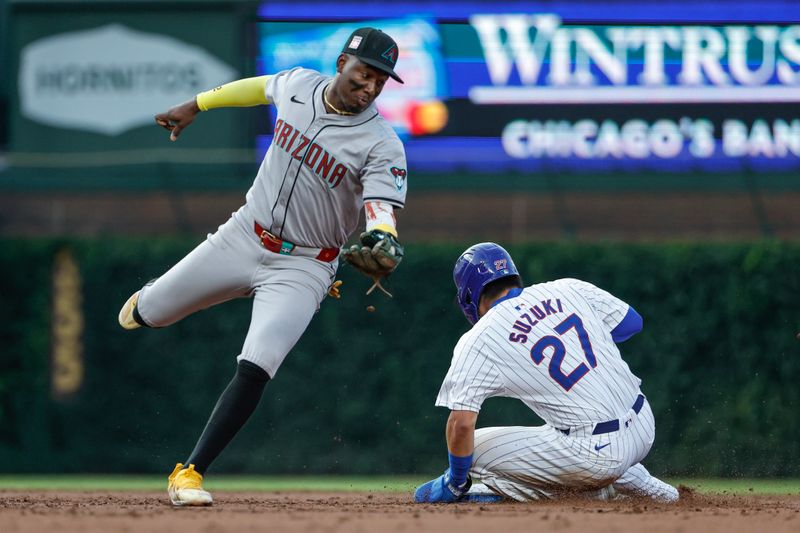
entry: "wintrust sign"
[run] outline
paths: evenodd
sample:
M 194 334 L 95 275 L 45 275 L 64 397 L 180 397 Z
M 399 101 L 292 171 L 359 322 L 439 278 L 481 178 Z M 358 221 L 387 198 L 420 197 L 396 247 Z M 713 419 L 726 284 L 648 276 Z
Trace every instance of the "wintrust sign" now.
M 469 21 L 479 37 L 492 86 L 473 86 L 468 95 L 475 104 L 597 103 L 781 102 L 800 102 L 800 25 L 712 26 L 562 26 L 560 17 L 552 14 L 509 14 L 505 15 L 473 15 Z M 517 77 L 511 76 L 516 67 Z
M 115 135 L 152 122 L 153 115 L 206 89 L 234 79 L 238 75 L 235 70 L 203 49 L 163 35 L 141 32 L 116 24 L 90 30 L 66 33 L 41 39 L 26 46 L 21 53 L 18 86 L 22 115 L 45 125 Z

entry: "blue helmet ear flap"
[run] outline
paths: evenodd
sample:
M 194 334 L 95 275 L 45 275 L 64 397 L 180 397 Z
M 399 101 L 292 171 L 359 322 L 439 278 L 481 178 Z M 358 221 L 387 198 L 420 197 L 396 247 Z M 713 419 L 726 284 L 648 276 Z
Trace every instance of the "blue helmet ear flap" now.
M 472 255 L 469 248 L 459 258 L 456 262 L 454 269 L 454 279 L 457 290 L 457 299 L 460 307 L 466 318 L 472 325 L 477 321 L 477 305 L 474 300 L 472 292 L 472 284 L 469 280 L 473 277 L 474 269 L 472 263 Z

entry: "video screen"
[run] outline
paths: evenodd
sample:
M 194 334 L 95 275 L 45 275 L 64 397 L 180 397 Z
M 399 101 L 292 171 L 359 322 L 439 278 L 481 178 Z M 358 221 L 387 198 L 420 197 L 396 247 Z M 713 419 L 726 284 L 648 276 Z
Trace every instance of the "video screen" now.
M 796 111 L 800 96 L 800 23 L 800 6 L 776 9 L 753 2 L 738 3 L 725 10 L 714 9 L 720 2 L 695 2 L 694 19 L 684 21 L 676 2 L 569 2 L 509 3 L 507 12 L 499 5 L 433 3 L 425 14 L 407 15 L 420 7 L 416 2 L 390 5 L 381 18 L 369 19 L 370 11 L 348 3 L 326 9 L 321 5 L 267 3 L 260 8 L 258 72 L 267 74 L 301 65 L 334 76 L 337 57 L 347 36 L 356 28 L 367 25 L 381 28 L 396 39 L 401 50 L 396 70 L 405 81 L 404 86 L 390 80 L 376 104 L 406 143 L 410 170 L 433 172 L 566 171 L 687 171 L 790 170 L 800 168 L 800 119 Z M 260 147 L 267 149 L 270 134 L 260 137 Z

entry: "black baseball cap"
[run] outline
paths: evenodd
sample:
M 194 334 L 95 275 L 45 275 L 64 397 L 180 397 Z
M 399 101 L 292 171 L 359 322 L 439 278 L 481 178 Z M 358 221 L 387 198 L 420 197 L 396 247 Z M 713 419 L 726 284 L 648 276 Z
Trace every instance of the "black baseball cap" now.
M 378 29 L 367 27 L 362 27 L 354 31 L 347 40 L 343 48 L 342 53 L 353 55 L 365 63 L 388 74 L 395 80 L 402 84 L 403 80 L 395 73 L 394 68 L 398 58 L 399 52 L 397 44 L 390 36 Z

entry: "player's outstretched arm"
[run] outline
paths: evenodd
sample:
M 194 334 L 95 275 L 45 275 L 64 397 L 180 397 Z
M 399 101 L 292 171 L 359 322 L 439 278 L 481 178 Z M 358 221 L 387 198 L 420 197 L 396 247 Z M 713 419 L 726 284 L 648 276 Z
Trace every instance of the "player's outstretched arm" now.
M 477 413 L 469 411 L 451 411 L 447 426 L 446 434 L 448 445 L 448 455 L 449 467 L 443 475 L 422 485 L 416 489 L 413 500 L 417 503 L 450 503 L 459 501 L 470 489 L 472 482 L 469 473 L 472 462 L 474 446 L 474 435 Z
M 258 76 L 234 81 L 205 92 L 200 93 L 193 99 L 173 107 L 165 113 L 160 114 L 155 117 L 156 123 L 171 132 L 170 139 L 174 142 L 182 131 L 192 123 L 199 112 L 222 107 L 247 107 L 269 103 L 265 94 L 265 85 L 270 76 Z

